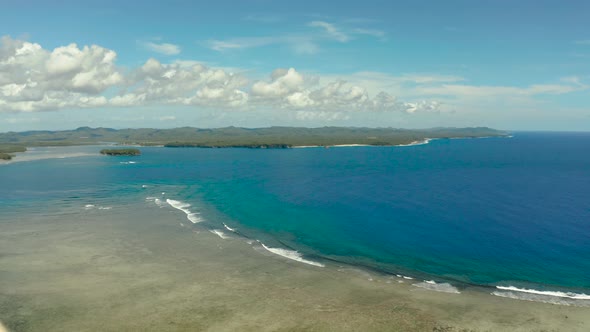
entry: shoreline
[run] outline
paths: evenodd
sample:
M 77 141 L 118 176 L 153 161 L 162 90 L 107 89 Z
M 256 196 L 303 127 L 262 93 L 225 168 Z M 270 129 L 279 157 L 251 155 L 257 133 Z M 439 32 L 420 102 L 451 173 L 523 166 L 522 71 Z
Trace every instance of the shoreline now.
M 127 144 L 115 144 L 111 143 L 105 144 L 89 144 L 79 143 L 81 144 L 63 145 L 54 145 L 56 146 L 44 145 L 40 146 L 34 145 L 26 146 L 27 150 L 23 152 L 17 152 L 13 154 L 13 158 L 9 160 L 0 160 L 0 165 L 5 165 L 17 162 L 21 162 L 48 159 L 58 159 L 79 157 L 94 156 L 94 153 L 80 153 L 58 154 L 49 156 L 35 155 L 39 148 L 57 149 L 62 148 L 62 149 L 80 147 L 100 147 L 104 148 L 123 147 L 165 148 L 180 148 L 175 146 L 167 146 L 164 144 L 157 145 Z M 330 148 L 353 147 L 405 147 L 425 145 L 435 140 L 452 139 L 452 140 L 461 139 L 505 138 L 513 138 L 513 135 L 504 135 L 502 136 L 463 137 L 431 138 L 426 138 L 408 143 L 404 144 L 358 144 L 354 143 L 348 144 L 320 145 L 296 145 L 278 144 L 268 147 L 264 144 L 260 145 L 246 146 L 182 146 L 182 148 L 214 148 L 229 149 L 233 148 L 242 149 L 292 149 L 315 148 Z M 21 157 L 29 157 L 25 159 Z
M 254 247 L 259 246 L 267 251 L 284 259 L 320 268 L 333 269 L 337 266 L 363 271 L 374 278 L 378 277 L 395 279 L 398 283 L 407 283 L 414 287 L 436 292 L 460 294 L 465 291 L 477 292 L 491 296 L 508 298 L 519 301 L 527 301 L 557 305 L 581 307 L 590 307 L 590 295 L 586 294 L 590 289 L 574 288 L 523 282 L 516 283 L 529 285 L 519 287 L 512 285 L 508 282 L 501 282 L 491 285 L 468 283 L 442 276 L 407 270 L 401 274 L 361 264 L 356 264 L 332 258 L 325 257 L 318 253 L 310 257 L 295 248 L 287 247 L 270 247 L 258 239 L 249 237 L 223 222 L 221 224 L 229 233 L 222 232 L 212 224 L 218 223 L 199 213 L 199 221 L 195 222 L 193 217 L 194 213 L 189 210 L 190 204 L 179 200 L 165 200 L 171 208 L 179 210 L 185 213 L 188 220 L 192 222 L 194 228 L 202 228 L 218 236 L 223 240 L 231 239 L 240 240 Z M 161 208 L 166 205 L 156 204 Z M 275 241 L 281 243 L 280 239 Z
M 108 210 L 77 208 L 78 213 L 68 210 L 48 215 L 40 212 L 1 223 L 0 248 L 5 255 L 0 258 L 5 271 L 0 282 L 0 303 L 6 303 L 1 320 L 8 328 L 21 331 L 102 330 L 218 330 L 273 331 L 280 329 L 330 331 L 356 330 L 425 331 L 529 331 L 533 330 L 584 331 L 590 322 L 588 308 L 561 306 L 497 297 L 469 288 L 458 294 L 439 292 L 411 285 L 420 281 L 402 276 L 385 276 L 344 265 L 328 264 L 325 268 L 297 262 L 235 238 L 229 229 L 225 239 L 208 231 L 204 223 L 196 224 L 187 223 L 186 214 L 168 207 L 138 201 L 137 209 L 115 204 Z M 44 246 L 59 242 L 58 246 Z

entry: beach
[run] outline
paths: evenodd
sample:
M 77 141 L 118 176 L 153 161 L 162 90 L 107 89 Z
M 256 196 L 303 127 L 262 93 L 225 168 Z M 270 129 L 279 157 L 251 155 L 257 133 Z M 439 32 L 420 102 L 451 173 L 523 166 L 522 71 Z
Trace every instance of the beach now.
M 24 217 L 15 216 L 0 223 L 0 291 L 1 321 L 12 331 L 308 331 L 583 331 L 590 326 L 590 308 L 546 304 L 498 297 L 481 291 L 465 289 L 459 294 L 432 291 L 413 286 L 416 281 L 359 270 L 350 266 L 331 264 L 321 267 L 288 259 L 235 236 L 227 229 L 224 239 L 198 224 L 191 224 L 184 213 L 172 208 L 146 204 L 137 206 L 113 205 L 108 209 L 73 207 L 67 211 L 31 213 Z

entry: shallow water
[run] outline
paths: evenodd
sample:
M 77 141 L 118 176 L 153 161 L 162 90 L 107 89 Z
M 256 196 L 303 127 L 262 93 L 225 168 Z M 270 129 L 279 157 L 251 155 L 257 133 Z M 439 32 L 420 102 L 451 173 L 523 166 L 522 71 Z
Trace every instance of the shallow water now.
M 587 331 L 590 316 L 587 308 L 518 301 L 466 289 L 459 294 L 435 292 L 411 285 L 420 281 L 357 269 L 352 266 L 328 264 L 322 267 L 302 263 L 267 251 L 258 242 L 245 240 L 227 229 L 225 240 L 210 232 L 203 223 L 192 224 L 184 213 L 168 205 L 142 201 L 132 204 L 124 201 L 103 205 L 95 205 L 44 206 L 43 210 L 6 218 L 3 212 L 0 227 L 0 319 L 13 331 L 283 331 L 287 330 L 342 331 L 544 331 Z
M 586 152 L 590 146 L 590 134 L 562 133 L 517 133 L 515 137 L 462 140 L 436 140 L 424 145 L 401 147 L 350 147 L 335 149 L 295 149 L 283 150 L 142 148 L 142 157 L 110 157 L 91 155 L 101 147 L 40 148 L 32 153 L 46 158 L 0 166 L 0 221 L 54 209 L 73 218 L 80 213 L 99 213 L 116 205 L 124 207 L 150 206 L 170 209 L 185 216 L 184 224 L 196 223 L 220 237 L 236 236 L 265 248 L 271 253 L 317 266 L 342 263 L 388 273 L 415 277 L 417 281 L 432 280 L 437 285 L 449 284 L 459 291 L 470 285 L 488 286 L 496 295 L 567 304 L 586 305 L 590 280 L 585 272 L 590 270 L 590 203 L 587 199 L 590 193 L 590 157 Z

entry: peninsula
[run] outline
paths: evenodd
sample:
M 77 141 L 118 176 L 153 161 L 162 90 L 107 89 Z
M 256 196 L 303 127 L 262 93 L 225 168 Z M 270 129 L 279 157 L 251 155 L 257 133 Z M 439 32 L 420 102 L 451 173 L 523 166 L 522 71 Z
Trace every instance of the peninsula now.
M 169 129 L 121 129 L 81 127 L 75 130 L 55 131 L 36 131 L 0 133 L 0 145 L 5 144 L 22 148 L 29 146 L 56 146 L 108 144 L 149 146 L 182 147 L 223 148 L 233 147 L 240 148 L 288 148 L 302 146 L 365 145 L 386 146 L 413 144 L 423 142 L 430 139 L 495 137 L 509 136 L 507 132 L 484 127 L 458 128 L 405 129 L 391 128 L 333 127 L 308 128 L 296 127 L 241 128 L 231 127 L 208 129 L 188 127 Z

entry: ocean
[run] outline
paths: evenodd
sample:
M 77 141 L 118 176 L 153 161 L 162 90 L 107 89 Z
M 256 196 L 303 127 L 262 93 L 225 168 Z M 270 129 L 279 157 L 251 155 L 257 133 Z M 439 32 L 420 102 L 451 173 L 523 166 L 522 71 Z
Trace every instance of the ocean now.
M 517 132 L 510 138 L 442 139 L 419 145 L 394 147 L 350 147 L 279 149 L 216 149 L 141 147 L 142 155 L 138 157 L 109 157 L 99 155 L 100 146 L 36 148 L 17 157 L 15 162 L 0 165 L 0 222 L 41 214 L 70 218 L 119 211 L 156 208 L 167 209 L 176 216 L 182 215 L 185 226 L 214 233 L 222 241 L 229 237 L 240 239 L 277 255 L 319 268 L 350 266 L 411 281 L 418 287 L 457 294 L 466 288 L 477 288 L 498 296 L 570 305 L 590 306 L 590 133 L 539 133 Z

